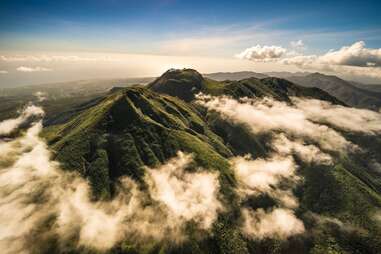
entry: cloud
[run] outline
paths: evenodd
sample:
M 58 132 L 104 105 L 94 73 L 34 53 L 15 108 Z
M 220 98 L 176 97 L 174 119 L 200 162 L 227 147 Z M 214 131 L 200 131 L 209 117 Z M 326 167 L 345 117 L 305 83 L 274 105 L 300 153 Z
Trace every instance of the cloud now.
M 8 74 L 8 71 L 4 70 L 0 70 L 0 74 Z
M 84 247 L 104 251 L 109 249 L 124 239 L 136 244 L 146 241 L 170 241 L 172 245 L 186 240 L 185 226 L 190 222 L 194 222 L 195 228 L 204 232 L 210 228 L 222 206 L 218 200 L 219 185 L 217 172 L 206 172 L 198 168 L 196 172 L 185 171 L 192 160 L 191 156 L 181 153 L 158 168 L 147 168 L 144 179 L 148 187 L 144 192 L 135 181 L 127 177 L 122 177 L 117 185 L 115 197 L 111 200 L 92 201 L 89 183 L 76 173 L 61 170 L 58 163 L 50 159 L 51 155 L 46 144 L 38 137 L 43 125 L 37 121 L 23 135 L 8 142 L 0 141 L 0 218 L 2 225 L 0 232 L 0 247 L 4 253 L 29 253 L 35 250 L 54 246 L 68 250 Z M 9 130 L 15 127 L 10 125 Z
M 0 122 L 0 135 L 7 135 L 11 133 L 22 124 L 27 121 L 32 117 L 34 116 L 38 116 L 40 117 L 44 115 L 44 111 L 39 107 L 32 105 L 28 105 L 20 114 L 17 118 L 9 119 Z
M 301 52 L 306 48 L 302 40 L 292 41 L 290 43 L 292 50 L 283 49 L 277 54 L 273 54 L 274 57 L 256 57 L 256 53 L 252 55 L 252 51 L 256 52 L 263 48 L 258 45 L 252 48 L 247 49 L 238 55 L 238 58 L 255 61 L 256 62 L 266 62 L 271 61 L 286 65 L 292 65 L 307 70 L 311 70 L 334 73 L 344 75 L 375 78 L 381 79 L 381 49 L 376 49 L 366 48 L 366 45 L 364 41 L 358 41 L 349 46 L 344 46 L 337 50 L 331 50 L 324 54 L 320 55 L 305 55 Z M 277 48 L 277 46 L 271 46 L 273 49 Z
M 349 46 L 345 46 L 338 50 L 332 50 L 322 55 L 300 55 L 284 58 L 279 60 L 280 63 L 288 65 L 294 65 L 303 69 L 316 70 L 326 72 L 331 72 L 346 75 L 361 76 L 365 76 L 373 78 L 381 78 L 381 49 L 370 49 L 365 47 L 365 44 L 362 40 Z
M 307 65 L 316 64 L 337 65 L 361 67 L 381 67 L 381 49 L 375 49 L 365 48 L 366 45 L 364 41 L 358 41 L 349 46 L 344 46 L 338 50 L 331 50 L 324 54 L 319 56 L 317 55 L 300 55 L 290 58 L 282 58 L 288 50 L 278 46 L 266 46 L 262 47 L 259 45 L 249 48 L 236 56 L 242 59 L 246 59 L 256 61 L 265 61 L 268 59 L 281 59 L 281 62 L 286 64 Z M 290 42 L 291 47 L 296 50 L 302 50 L 305 46 L 302 40 Z
M 372 135 L 376 135 L 381 133 L 381 113 L 369 110 L 346 107 L 339 105 L 333 105 L 328 102 L 314 99 L 310 99 L 308 100 L 296 97 L 292 97 L 292 101 L 298 109 L 302 110 L 306 118 L 312 121 L 330 125 L 340 129 L 353 132 L 364 133 Z
M 276 186 L 282 179 L 294 177 L 294 173 L 296 166 L 292 158 L 293 157 L 286 157 L 274 156 L 267 159 L 260 159 L 253 160 L 248 157 L 237 157 L 232 159 L 231 161 L 237 178 L 243 187 L 243 190 L 248 193 L 270 193 L 273 191 L 272 186 Z
M 209 109 L 220 113 L 225 118 L 234 122 L 241 123 L 248 125 L 255 134 L 281 131 L 292 137 L 297 137 L 315 142 L 323 149 L 331 151 L 338 151 L 345 152 L 349 149 L 353 148 L 353 144 L 346 140 L 340 133 L 324 124 L 316 123 L 308 119 L 306 113 L 300 108 L 291 106 L 286 103 L 269 98 L 259 99 L 251 99 L 245 98 L 239 101 L 226 96 L 218 97 L 206 96 L 202 95 L 198 97 L 198 102 Z M 322 108 L 322 112 L 325 110 Z
M 242 232 L 250 238 L 276 238 L 285 239 L 292 235 L 300 234 L 304 232 L 304 223 L 295 216 L 293 210 L 299 206 L 298 200 L 293 194 L 290 188 L 301 179 L 295 175 L 297 166 L 293 160 L 292 156 L 288 155 L 283 157 L 275 154 L 266 159 L 258 158 L 254 160 L 247 156 L 233 158 L 231 161 L 238 183 L 240 193 L 243 198 L 254 195 L 257 196 L 264 193 L 278 202 L 278 207 L 273 208 L 271 211 L 266 211 L 261 208 L 254 210 L 247 208 L 241 208 L 243 219 Z M 287 186 L 285 180 L 289 183 Z M 291 186 L 290 181 L 293 183 Z
M 296 41 L 291 41 L 290 44 L 291 48 L 292 48 L 297 51 L 301 51 L 305 49 L 305 45 L 303 41 L 302 40 L 298 40 Z
M 265 46 L 257 45 L 250 48 L 245 49 L 244 51 L 236 55 L 237 58 L 263 62 L 272 61 L 280 58 L 285 54 L 287 50 L 285 48 L 278 46 Z
M 0 56 L 0 59 L 5 62 L 69 62 L 90 61 L 105 60 L 109 58 L 105 57 L 103 57 L 97 58 L 99 57 L 87 57 L 72 55 L 17 55 L 9 56 Z
M 375 49 L 365 48 L 366 45 L 364 41 L 359 41 L 349 46 L 345 46 L 340 49 L 336 51 L 332 50 L 323 55 L 319 57 L 319 61 L 329 64 L 342 65 L 352 66 L 367 67 L 381 67 L 381 49 Z
M 21 66 L 15 69 L 20 72 L 42 72 L 51 71 L 53 70 L 48 68 L 36 66 L 37 67 L 31 67 Z
M 247 209 L 242 209 L 243 216 L 245 220 L 243 231 L 248 237 L 260 239 L 267 238 L 274 238 L 285 239 L 290 236 L 303 233 L 305 230 L 302 220 L 301 222 L 290 209 L 277 208 L 268 213 L 262 209 L 258 209 L 254 212 Z
M 272 143 L 272 147 L 276 152 L 278 154 L 285 156 L 285 155 L 294 154 L 302 160 L 307 163 L 328 164 L 332 164 L 332 157 L 328 154 L 323 152 L 316 146 L 312 144 L 306 144 L 302 139 L 298 139 L 293 141 L 289 139 L 283 134 L 278 134 L 273 138 Z
M 191 156 L 179 152 L 177 158 L 168 162 L 157 169 L 148 169 L 145 180 L 149 187 L 152 198 L 166 205 L 171 214 L 173 219 L 177 218 L 186 221 L 195 220 L 206 229 L 210 227 L 212 223 L 216 218 L 217 214 L 216 212 L 222 208 L 217 198 L 219 187 L 218 174 L 198 170 L 198 172 L 189 173 L 184 170 L 188 164 L 192 161 Z
M 41 102 L 46 100 L 47 98 L 47 93 L 39 91 L 38 91 L 34 93 L 34 96 L 36 96 L 38 101 Z

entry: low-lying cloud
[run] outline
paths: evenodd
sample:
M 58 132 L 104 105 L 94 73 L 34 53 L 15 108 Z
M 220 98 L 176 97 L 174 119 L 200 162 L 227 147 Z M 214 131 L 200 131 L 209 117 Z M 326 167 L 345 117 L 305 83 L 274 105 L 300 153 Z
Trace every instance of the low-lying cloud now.
M 201 171 L 192 173 L 185 172 L 184 169 L 191 161 L 191 156 L 179 152 L 177 158 L 156 169 L 148 169 L 145 179 L 149 187 L 152 198 L 166 205 L 171 212 L 174 219 L 177 218 L 186 221 L 196 219 L 204 229 L 208 229 L 216 218 L 216 212 L 222 208 L 217 198 L 219 186 L 218 175 L 219 174 Z
M 39 102 L 45 101 L 47 98 L 47 94 L 46 92 L 38 91 L 34 93 L 34 97 L 35 95 L 37 99 Z
M 297 97 L 293 97 L 292 100 L 296 107 L 302 110 L 306 117 L 308 119 L 312 121 L 330 125 L 347 131 L 363 133 L 374 135 L 381 133 L 381 114 L 370 110 L 347 107 L 339 105 L 333 105 L 328 102 L 314 99 L 305 100 Z
M 262 209 L 257 209 L 256 211 L 252 211 L 248 209 L 242 209 L 243 216 L 245 220 L 243 227 L 243 231 L 248 237 L 261 239 L 270 237 L 273 238 L 285 239 L 291 236 L 303 233 L 305 230 L 304 224 L 301 220 L 297 219 L 293 211 L 289 209 L 276 208 L 270 212 L 267 212 Z
M 281 131 L 286 133 L 291 137 L 300 137 L 306 140 L 310 140 L 320 145 L 324 149 L 332 151 L 344 151 L 354 146 L 339 133 L 326 125 L 314 122 L 308 119 L 304 109 L 288 105 L 289 104 L 269 98 L 259 99 L 251 99 L 245 98 L 239 101 L 225 96 L 221 97 L 199 96 L 199 103 L 211 110 L 217 111 L 225 118 L 238 123 L 242 123 L 248 125 L 255 134 Z M 320 109 L 324 112 L 324 107 Z
M 0 122 L 0 135 L 6 135 L 11 133 L 22 124 L 32 117 L 35 116 L 42 116 L 44 115 L 44 111 L 39 107 L 32 105 L 28 105 L 25 109 L 21 111 L 20 115 L 16 118 L 10 119 Z
M 147 241 L 170 241 L 178 244 L 186 239 L 185 226 L 192 222 L 199 230 L 208 231 L 222 207 L 218 197 L 219 190 L 218 173 L 205 171 L 198 169 L 189 173 L 186 169 L 192 160 L 192 156 L 181 153 L 158 168 L 148 168 L 144 178 L 148 187 L 148 191 L 143 191 L 136 182 L 127 177 L 121 178 L 114 199 L 105 201 L 92 201 L 90 184 L 76 173 L 61 170 L 58 162 L 50 160 L 50 153 L 45 143 L 39 136 L 42 127 L 41 120 L 31 126 L 23 136 L 7 142 L 0 140 L 0 218 L 2 225 L 0 232 L 0 247 L 4 253 L 27 253 L 52 244 L 67 250 L 85 247 L 102 251 L 109 249 L 121 241 L 125 240 L 136 243 Z M 7 132 L 16 128 L 17 124 L 2 124 L 4 131 L 7 125 Z

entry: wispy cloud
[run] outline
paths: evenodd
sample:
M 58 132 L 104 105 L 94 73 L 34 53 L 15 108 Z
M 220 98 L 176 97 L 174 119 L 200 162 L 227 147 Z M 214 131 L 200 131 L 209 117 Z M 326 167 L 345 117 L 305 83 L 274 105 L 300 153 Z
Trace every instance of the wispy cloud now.
M 109 59 L 106 56 L 102 57 L 89 57 L 73 55 L 48 55 L 44 54 L 46 55 L 16 55 L 0 56 L 0 60 L 4 61 L 5 62 L 70 62 L 89 61 L 105 60 Z
M 4 70 L 0 70 L 0 74 L 8 74 L 8 71 Z
M 20 66 L 21 67 L 17 67 L 16 70 L 20 72 L 43 72 L 52 71 L 52 69 L 38 66 L 34 67 Z

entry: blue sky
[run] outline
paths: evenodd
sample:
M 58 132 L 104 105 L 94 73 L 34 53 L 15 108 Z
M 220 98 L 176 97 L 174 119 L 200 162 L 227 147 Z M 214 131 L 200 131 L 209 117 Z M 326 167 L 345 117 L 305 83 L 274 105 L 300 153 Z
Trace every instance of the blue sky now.
M 381 43 L 381 35 L 375 35 L 374 31 L 381 31 L 381 1 L 375 1 L 196 1 L 180 1 L 170 0 L 148 1 L 95 0 L 89 1 L 32 1 L 2 0 L 0 4 L 0 33 L 1 43 L 0 50 L 13 50 L 17 51 L 30 50 L 84 50 L 119 51 L 131 53 L 162 53 L 157 48 L 158 41 L 163 41 L 175 38 L 201 37 L 207 34 L 213 35 L 222 27 L 234 27 L 238 30 L 257 26 L 266 31 L 288 32 L 302 37 L 306 34 L 317 33 L 353 33 L 353 37 L 348 38 L 343 36 L 334 40 L 322 40 L 310 42 L 315 50 L 325 50 L 358 40 L 366 40 L 368 46 L 379 47 Z
M 99 0 L 85 1 L 35 1 L 1 0 L 0 5 L 0 53 L 5 54 L 61 53 L 70 52 L 116 53 L 169 56 L 220 58 L 231 58 L 246 48 L 256 45 L 275 45 L 287 48 L 292 41 L 302 40 L 304 45 L 304 54 L 322 54 L 331 49 L 337 49 L 363 40 L 368 48 L 381 48 L 381 1 L 201 1 L 152 0 L 146 1 Z M 0 63 L 0 68 L 5 69 L 5 65 Z

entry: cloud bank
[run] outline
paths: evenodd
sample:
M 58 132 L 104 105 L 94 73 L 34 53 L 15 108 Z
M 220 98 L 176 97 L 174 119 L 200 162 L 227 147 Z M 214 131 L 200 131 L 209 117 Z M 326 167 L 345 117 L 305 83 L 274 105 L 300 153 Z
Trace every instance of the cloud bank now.
M 270 98 L 258 99 L 242 99 L 240 102 L 229 97 L 220 97 L 200 96 L 199 104 L 200 103 L 209 109 L 219 112 L 224 117 L 234 122 L 247 124 L 255 134 L 266 133 L 273 131 L 281 131 L 286 133 L 290 136 L 301 137 L 306 140 L 310 140 L 320 145 L 324 149 L 334 151 L 340 150 L 344 151 L 353 146 L 350 142 L 346 140 L 343 136 L 333 129 L 323 124 L 316 123 L 307 118 L 303 108 L 293 107 L 284 102 L 278 101 Z M 325 109 L 321 108 L 322 112 Z

